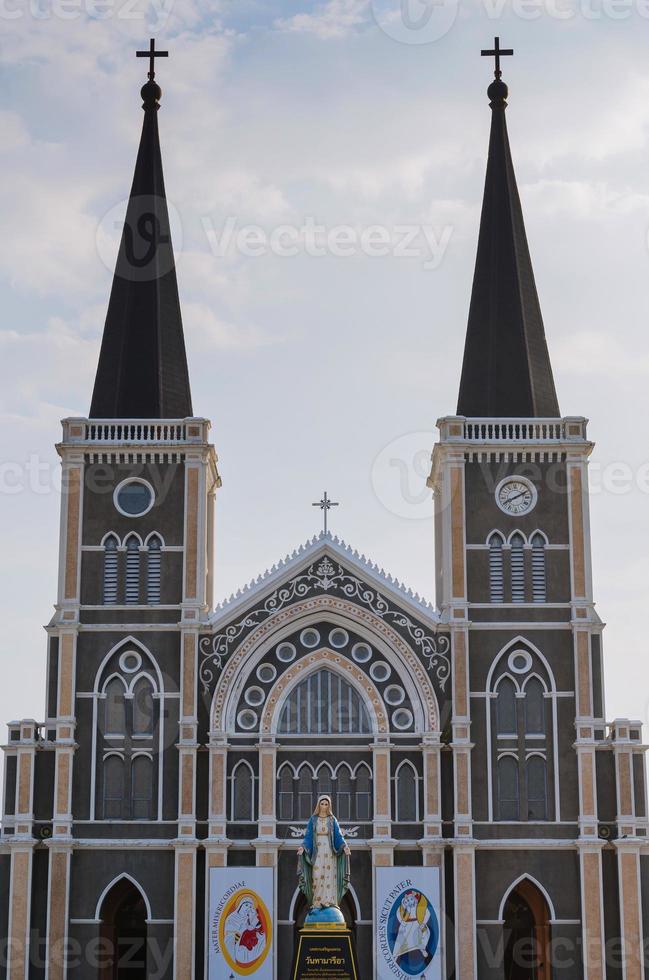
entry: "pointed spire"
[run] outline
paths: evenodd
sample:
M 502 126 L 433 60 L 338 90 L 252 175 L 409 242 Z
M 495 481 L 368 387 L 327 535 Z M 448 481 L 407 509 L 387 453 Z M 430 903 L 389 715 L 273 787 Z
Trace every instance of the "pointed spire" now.
M 144 114 L 142 133 L 108 308 L 90 412 L 90 418 L 184 418 L 192 415 L 191 395 L 162 166 L 157 116 L 162 92 L 154 79 L 154 57 L 166 56 L 166 52 L 157 52 L 152 40 L 150 51 L 139 53 L 150 58 L 149 80 L 141 90 Z
M 497 37 L 494 50 L 481 52 L 496 57 L 495 79 L 488 88 L 492 119 L 482 212 L 457 411 L 459 415 L 475 417 L 560 417 L 559 409 L 512 160 L 505 117 L 508 89 L 501 79 L 500 56 L 514 52 L 500 49 Z

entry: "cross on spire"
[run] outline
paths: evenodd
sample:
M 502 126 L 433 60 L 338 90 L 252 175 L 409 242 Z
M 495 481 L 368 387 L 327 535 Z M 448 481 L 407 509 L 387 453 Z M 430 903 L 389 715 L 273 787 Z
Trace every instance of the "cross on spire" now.
M 328 497 L 327 491 L 325 490 L 322 499 L 318 502 L 314 502 L 312 506 L 320 508 L 323 512 L 324 533 L 327 534 L 328 530 L 328 512 L 331 507 L 339 506 L 339 502 L 333 502 Z
M 136 51 L 136 57 L 145 57 L 149 58 L 149 65 L 148 78 L 152 81 L 155 77 L 155 57 L 168 57 L 168 51 L 160 51 L 155 49 L 155 39 L 151 37 L 149 49 L 144 51 Z
M 502 72 L 500 68 L 500 56 L 510 56 L 514 54 L 513 49 L 501 49 L 498 35 L 494 40 L 494 49 L 481 49 L 481 56 L 493 56 L 495 59 L 495 67 L 494 74 L 497 79 L 501 79 Z

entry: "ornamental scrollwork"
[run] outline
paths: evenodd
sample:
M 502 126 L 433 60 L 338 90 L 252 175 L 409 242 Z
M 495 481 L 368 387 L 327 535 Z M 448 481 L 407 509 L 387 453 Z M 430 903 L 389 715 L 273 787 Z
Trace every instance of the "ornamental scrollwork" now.
M 430 673 L 443 691 L 451 674 L 450 639 L 447 634 L 432 635 L 391 602 L 376 589 L 325 556 L 289 581 L 278 587 L 259 605 L 214 636 L 202 636 L 199 646 L 201 660 L 199 674 L 203 690 L 207 694 L 221 671 L 225 662 L 244 635 L 290 604 L 314 594 L 334 592 L 356 602 L 404 633 L 425 662 Z

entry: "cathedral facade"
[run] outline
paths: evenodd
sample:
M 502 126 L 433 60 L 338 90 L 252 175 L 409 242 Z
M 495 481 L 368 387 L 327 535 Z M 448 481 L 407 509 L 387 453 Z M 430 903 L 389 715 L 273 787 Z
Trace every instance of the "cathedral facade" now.
M 356 940 L 361 980 L 384 978 L 377 928 L 377 884 L 384 869 L 434 869 L 439 883 L 436 964 L 403 976 L 495 980 L 643 980 L 649 897 L 644 745 L 639 721 L 605 717 L 601 622 L 594 608 L 590 555 L 587 420 L 560 415 L 504 120 L 507 90 L 498 73 L 488 92 L 492 117 L 485 190 L 457 412 L 440 418 L 429 483 L 435 512 L 436 603 L 422 600 L 329 532 L 317 536 L 230 599 L 215 606 L 212 583 L 215 497 L 221 484 L 208 420 L 193 413 L 158 135 L 159 90 L 152 76 L 143 89 L 144 125 L 88 417 L 65 419 L 59 449 L 63 473 L 58 596 L 48 635 L 45 716 L 10 722 L 6 746 L 0 867 L 0 935 L 7 937 L 0 972 L 8 980 L 215 979 L 208 966 L 211 936 L 210 874 L 218 868 L 240 875 L 267 868 L 272 882 L 271 977 L 289 980 L 295 939 L 307 908 L 297 885 L 297 851 L 319 794 L 328 793 L 351 852 L 351 883 L 342 910 Z

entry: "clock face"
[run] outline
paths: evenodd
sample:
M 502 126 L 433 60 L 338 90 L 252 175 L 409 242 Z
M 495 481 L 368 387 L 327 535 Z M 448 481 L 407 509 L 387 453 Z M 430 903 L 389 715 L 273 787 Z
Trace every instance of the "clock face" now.
M 501 510 L 512 517 L 526 514 L 532 510 L 536 503 L 537 497 L 536 487 L 524 478 L 511 477 L 504 480 L 499 484 L 496 490 L 496 501 Z

